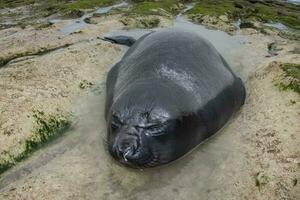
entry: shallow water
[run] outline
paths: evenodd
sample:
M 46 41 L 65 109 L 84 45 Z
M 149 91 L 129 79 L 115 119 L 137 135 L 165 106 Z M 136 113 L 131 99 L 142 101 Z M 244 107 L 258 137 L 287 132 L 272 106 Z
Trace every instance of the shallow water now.
M 283 24 L 281 23 L 264 23 L 264 25 L 275 28 L 281 30 L 285 31 L 289 30 L 289 28 Z
M 284 0 L 290 3 L 297 4 L 295 5 L 300 5 L 300 0 Z
M 79 18 L 71 21 L 69 24 L 64 27 L 60 29 L 60 31 L 66 34 L 70 34 L 71 33 L 87 26 L 92 26 L 92 24 L 87 24 L 84 20 L 89 17 L 90 17 L 95 13 L 101 14 L 105 14 L 109 12 L 113 9 L 115 8 L 124 7 L 128 5 L 128 3 L 124 2 L 117 4 L 111 6 L 98 8 L 97 10 L 90 13 L 86 14 Z M 52 23 L 56 23 L 62 20 L 51 20 Z

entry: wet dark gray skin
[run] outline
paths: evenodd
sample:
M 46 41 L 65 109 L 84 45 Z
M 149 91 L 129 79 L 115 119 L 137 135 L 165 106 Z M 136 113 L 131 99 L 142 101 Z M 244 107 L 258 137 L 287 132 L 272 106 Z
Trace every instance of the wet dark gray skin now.
M 109 152 L 116 160 L 128 166 L 139 168 L 153 167 L 162 165 L 178 159 L 204 140 L 213 135 L 226 124 L 232 115 L 243 105 L 245 98 L 245 89 L 241 79 L 236 76 L 222 57 L 210 43 L 194 33 L 178 29 L 170 28 L 145 35 L 134 43 L 121 60 L 109 72 L 107 79 L 107 91 L 105 116 L 107 121 L 107 139 Z

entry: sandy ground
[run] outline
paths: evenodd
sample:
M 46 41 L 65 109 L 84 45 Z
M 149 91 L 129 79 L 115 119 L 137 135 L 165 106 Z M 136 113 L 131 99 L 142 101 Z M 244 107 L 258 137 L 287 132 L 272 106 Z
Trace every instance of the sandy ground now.
M 0 34 L 1 58 L 8 58 L 12 55 L 26 53 L 34 53 L 44 49 L 52 49 L 58 47 L 62 48 L 43 55 L 22 57 L 14 60 L 0 69 L 0 105 L 1 109 L 0 122 L 0 152 L 7 150 L 18 142 L 31 134 L 32 124 L 32 119 L 28 118 L 32 113 L 32 109 L 37 108 L 47 112 L 52 112 L 58 108 L 68 110 L 70 103 L 85 92 L 79 86 L 80 82 L 85 80 L 94 84 L 99 81 L 104 72 L 103 68 L 111 65 L 118 60 L 122 52 L 121 47 L 105 42 L 96 38 L 102 36 L 101 34 L 106 32 L 113 27 L 121 26 L 115 18 L 111 20 L 104 20 L 102 24 L 86 33 L 84 30 L 80 33 L 65 36 L 56 30 L 60 27 L 55 27 L 38 31 L 29 27 L 24 30 L 15 28 L 1 31 Z M 65 47 L 66 44 L 71 46 Z
M 299 95 L 290 91 L 281 92 L 274 85 L 282 73 L 278 66 L 278 62 L 300 62 L 300 55 L 288 52 L 300 44 L 285 40 L 273 35 L 267 36 L 249 30 L 236 33 L 246 36 L 247 41 L 230 61 L 237 64 L 242 60 L 243 74 L 246 74 L 247 99 L 243 108 L 220 133 L 182 159 L 168 166 L 158 169 L 139 171 L 132 170 L 119 166 L 111 160 L 106 151 L 102 140 L 105 135 L 105 123 L 102 115 L 104 98 L 103 85 L 106 73 L 111 65 L 120 59 L 123 52 L 121 46 L 111 44 L 96 38 L 112 29 L 124 26 L 118 20 L 118 15 L 99 20 L 98 24 L 71 35 L 64 35 L 56 30 L 66 22 L 41 30 L 12 28 L 0 31 L 1 58 L 6 58 L 14 54 L 28 52 L 37 52 L 42 48 L 63 47 L 57 50 L 41 55 L 14 60 L 0 68 L 0 152 L 8 149 L 31 134 L 32 124 L 31 113 L 33 108 L 37 107 L 49 112 L 54 109 L 59 108 L 72 112 L 79 118 L 72 131 L 36 153 L 30 158 L 4 174 L 0 178 L 0 199 L 101 199 L 250 199 L 282 199 L 293 200 L 300 199 L 300 103 Z M 282 49 L 277 57 L 267 57 L 266 44 L 276 40 Z M 90 89 L 80 90 L 79 85 L 82 80 L 86 80 L 97 85 Z M 256 186 L 257 172 L 265 179 L 265 184 L 260 187 Z M 292 105 L 291 100 L 297 102 Z M 70 43 L 68 47 L 63 46 Z

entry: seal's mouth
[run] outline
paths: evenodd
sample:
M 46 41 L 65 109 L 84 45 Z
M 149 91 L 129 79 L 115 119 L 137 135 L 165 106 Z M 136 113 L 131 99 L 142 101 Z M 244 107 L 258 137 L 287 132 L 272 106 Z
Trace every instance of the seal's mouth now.
M 134 168 L 144 168 L 153 167 L 157 165 L 158 158 L 147 148 L 140 146 L 136 149 L 133 145 L 129 146 L 123 150 L 117 146 L 121 146 L 117 144 L 112 150 L 112 151 L 112 155 L 116 160 L 125 165 Z
M 135 140 L 131 138 L 130 139 L 122 140 L 118 140 L 118 138 L 116 138 L 113 145 L 110 145 L 109 150 L 110 153 L 115 160 L 124 165 L 128 167 L 141 169 L 142 168 L 147 168 L 154 167 L 159 165 L 159 155 L 154 152 L 146 145 L 141 145 L 141 143 L 139 139 Z

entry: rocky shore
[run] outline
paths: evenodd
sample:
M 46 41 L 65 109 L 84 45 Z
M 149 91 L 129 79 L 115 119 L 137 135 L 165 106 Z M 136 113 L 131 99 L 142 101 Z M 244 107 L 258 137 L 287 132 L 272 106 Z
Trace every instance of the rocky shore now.
M 236 149 L 241 152 L 243 157 L 232 158 L 232 163 L 237 163 L 246 156 L 247 166 L 240 167 L 230 180 L 223 177 L 220 183 L 220 189 L 210 193 L 209 199 L 221 199 L 225 197 L 231 199 L 299 199 L 300 159 L 299 145 L 300 119 L 300 49 L 300 38 L 299 34 L 300 12 L 299 6 L 276 1 L 234 1 L 185 1 L 170 0 L 166 1 L 131 1 L 128 6 L 113 9 L 108 13 L 94 14 L 85 19 L 86 25 L 68 34 L 63 33 L 60 30 L 86 13 L 92 13 L 94 7 L 111 5 L 117 1 L 105 1 L 81 4 L 77 1 L 55 4 L 51 1 L 47 4 L 37 1 L 25 5 L 17 1 L 6 1 L 0 4 L 0 114 L 0 199 L 60 199 L 87 199 L 94 197 L 92 192 L 84 186 L 92 182 L 92 176 L 73 179 L 72 170 L 62 170 L 65 174 L 49 171 L 53 174 L 52 178 L 40 171 L 32 171 L 14 182 L 7 181 L 5 171 L 27 158 L 34 152 L 64 133 L 66 129 L 71 130 L 81 120 L 74 108 L 75 102 L 96 90 L 100 95 L 104 95 L 103 83 L 110 66 L 117 62 L 125 51 L 123 47 L 102 40 L 103 36 L 112 30 L 141 28 L 146 29 L 171 26 L 175 16 L 186 8 L 185 3 L 193 3 L 193 7 L 184 13 L 185 17 L 194 23 L 200 24 L 212 29 L 224 31 L 232 35 L 242 36 L 247 39 L 240 52 L 240 58 L 244 60 L 245 66 L 254 70 L 245 81 L 248 93 L 245 106 L 224 131 L 223 135 L 238 141 Z M 118 187 L 123 188 L 128 198 L 140 199 L 136 189 L 141 187 L 132 183 L 130 190 L 125 178 L 123 183 L 120 178 L 124 172 L 116 166 Z M 170 191 L 170 198 L 175 197 L 177 193 L 168 185 L 156 194 L 162 200 L 165 192 Z M 180 199 L 185 199 L 198 191 L 182 191 Z M 267 24 L 280 23 L 289 29 L 278 29 Z M 145 199 L 155 199 L 152 192 L 146 192 Z M 117 199 L 118 195 L 106 195 L 106 199 Z M 64 186 L 72 178 L 74 187 Z M 226 161 L 225 170 L 234 166 Z M 215 174 L 224 176 L 220 168 Z M 74 163 L 74 170 L 82 165 Z M 244 56 L 243 52 L 252 52 Z M 53 22 L 54 19 L 61 19 L 57 22 Z M 75 163 L 79 162 L 73 157 Z M 59 180 L 54 177 L 59 175 Z M 82 168 L 82 173 L 86 170 Z

